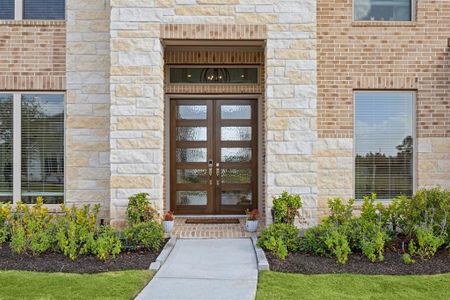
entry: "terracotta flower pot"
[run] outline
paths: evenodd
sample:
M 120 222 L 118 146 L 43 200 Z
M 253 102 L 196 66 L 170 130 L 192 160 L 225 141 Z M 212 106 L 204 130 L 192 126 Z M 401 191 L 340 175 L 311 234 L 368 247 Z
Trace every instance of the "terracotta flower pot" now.
M 172 232 L 174 224 L 174 221 L 163 221 L 163 224 L 164 230 L 167 234 L 168 233 Z
M 246 231 L 251 232 L 256 232 L 256 231 L 258 227 L 258 220 L 247 220 L 245 226 Z

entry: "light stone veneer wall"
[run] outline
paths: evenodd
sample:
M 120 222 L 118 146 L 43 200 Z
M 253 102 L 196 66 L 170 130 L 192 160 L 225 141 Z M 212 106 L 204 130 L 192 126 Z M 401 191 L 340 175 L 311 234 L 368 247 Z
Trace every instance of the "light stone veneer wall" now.
M 103 217 L 109 217 L 110 191 L 109 180 L 110 176 L 109 153 L 110 102 L 109 91 L 110 48 L 109 17 L 109 0 L 67 0 L 67 35 L 66 74 L 67 78 L 66 123 L 66 205 L 77 204 L 100 203 L 103 209 L 102 211 Z
M 306 223 L 313 225 L 316 221 L 317 178 L 316 173 L 317 164 L 313 156 L 313 146 L 316 141 L 316 0 L 291 1 L 259 0 L 158 0 L 152 1 L 130 0 L 111 0 L 111 73 L 110 82 L 111 104 L 110 116 L 111 178 L 111 217 L 113 225 L 123 225 L 128 196 L 137 192 L 148 192 L 158 208 L 163 210 L 164 186 L 164 119 L 165 115 L 163 85 L 163 49 L 160 39 L 160 24 L 263 24 L 267 26 L 266 65 L 266 188 L 266 218 L 270 223 L 271 198 L 285 190 L 302 195 L 304 201 L 303 218 Z

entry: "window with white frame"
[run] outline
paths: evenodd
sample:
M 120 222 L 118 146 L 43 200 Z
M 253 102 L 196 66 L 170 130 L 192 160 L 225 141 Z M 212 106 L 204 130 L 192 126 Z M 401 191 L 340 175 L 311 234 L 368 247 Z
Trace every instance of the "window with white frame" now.
M 410 91 L 356 91 L 354 95 L 355 115 L 354 132 L 355 154 L 355 196 L 357 200 L 376 192 L 379 199 L 391 199 L 399 195 L 412 195 L 414 178 L 415 107 L 415 93 Z
M 14 19 L 19 20 L 23 19 L 32 20 L 65 20 L 65 0 L 0 0 L 0 19 Z
M 414 0 L 354 0 L 353 7 L 354 5 L 354 20 L 359 21 L 412 21 L 413 15 L 413 6 Z
M 35 203 L 37 197 L 44 196 L 44 203 L 51 204 L 64 203 L 64 94 L 56 93 L 0 93 L 0 201 L 9 202 L 21 200 L 24 204 Z

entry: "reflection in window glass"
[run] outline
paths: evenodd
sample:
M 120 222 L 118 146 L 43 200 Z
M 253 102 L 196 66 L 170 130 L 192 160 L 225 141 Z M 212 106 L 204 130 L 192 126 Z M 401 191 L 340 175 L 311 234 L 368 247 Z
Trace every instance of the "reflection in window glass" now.
M 207 106 L 205 105 L 177 105 L 177 119 L 180 120 L 205 120 L 207 117 Z
M 13 94 L 0 94 L 0 202 L 12 202 L 13 184 Z
M 208 178 L 208 174 L 206 169 L 177 169 L 176 171 L 177 183 L 188 183 L 199 184 L 203 184 L 207 183 Z
M 207 160 L 207 149 L 205 148 L 177 148 L 176 151 L 176 161 L 179 162 L 206 162 Z
M 24 94 L 22 97 L 21 107 L 22 119 L 21 123 L 22 165 L 21 178 L 22 176 L 22 201 L 25 203 L 34 203 L 37 196 L 43 196 L 46 203 L 63 203 L 64 189 L 64 95 L 58 94 Z
M 176 194 L 176 204 L 179 205 L 206 205 L 207 203 L 207 192 L 205 191 L 177 191 Z
M 221 118 L 224 119 L 251 119 L 251 106 L 249 105 L 221 105 Z
M 252 131 L 252 127 L 236 127 L 232 126 L 234 127 L 221 127 L 221 140 L 224 141 L 250 141 L 252 138 L 252 134 L 251 136 Z
M 355 92 L 355 149 L 356 153 L 355 172 L 355 188 L 356 198 L 360 199 L 375 192 L 380 199 L 390 199 L 399 195 L 411 195 L 413 190 L 413 161 L 414 141 L 413 130 L 414 94 L 410 92 Z
M 412 19 L 411 12 L 412 0 L 354 0 L 354 19 L 357 20 L 385 21 L 411 21 Z
M 223 83 L 240 84 L 254 84 L 258 83 L 258 68 L 254 67 L 241 67 L 237 68 L 225 67 L 210 67 L 206 68 L 196 67 L 170 67 L 170 83 L 204 83 L 219 84 Z
M 14 19 L 15 17 L 15 0 L 0 0 L 0 19 Z
M 222 191 L 221 194 L 221 204 L 224 205 L 241 205 L 250 206 L 252 203 L 252 192 L 250 191 L 239 191 L 234 190 L 232 191 Z
M 221 177 L 222 183 L 250 183 L 251 181 L 251 169 L 232 169 L 225 168 L 221 169 Z
M 23 19 L 35 19 L 58 20 L 65 20 L 65 0 L 23 0 Z
M 207 139 L 207 128 L 205 127 L 177 127 L 176 130 L 176 140 L 179 141 L 206 141 Z
M 252 157 L 251 153 L 252 148 L 221 148 L 221 161 L 224 162 L 247 162 L 251 161 L 251 157 Z

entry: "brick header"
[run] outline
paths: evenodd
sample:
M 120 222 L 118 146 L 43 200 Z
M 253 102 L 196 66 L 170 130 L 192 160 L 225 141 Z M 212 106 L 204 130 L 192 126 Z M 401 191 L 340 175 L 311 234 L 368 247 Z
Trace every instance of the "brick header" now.
M 263 40 L 267 38 L 266 25 L 229 24 L 161 24 L 161 39 L 174 39 L 191 40 L 195 39 L 220 40 Z
M 66 22 L 67 21 L 61 20 L 0 20 L 0 25 L 6 25 L 27 26 L 65 26 Z
M 58 91 L 65 90 L 66 82 L 65 76 L 17 76 L 9 75 L 7 76 L 0 76 L 0 91 L 3 90 L 3 91 L 22 90 L 22 91 L 31 90 Z
M 417 89 L 418 85 L 418 79 L 415 77 L 401 77 L 379 76 L 363 76 L 361 77 L 357 77 L 353 78 L 353 88 L 356 89 Z

